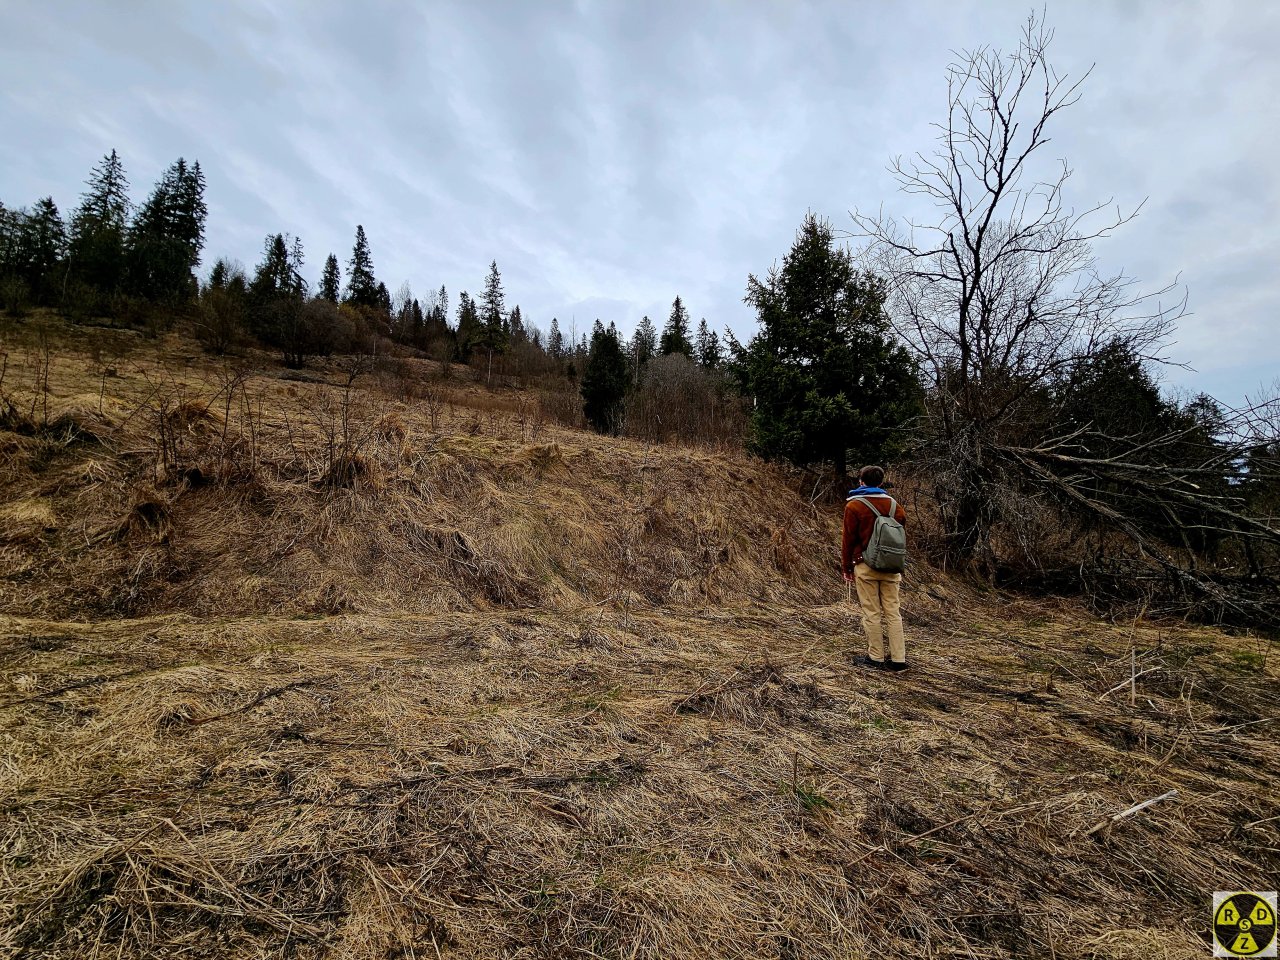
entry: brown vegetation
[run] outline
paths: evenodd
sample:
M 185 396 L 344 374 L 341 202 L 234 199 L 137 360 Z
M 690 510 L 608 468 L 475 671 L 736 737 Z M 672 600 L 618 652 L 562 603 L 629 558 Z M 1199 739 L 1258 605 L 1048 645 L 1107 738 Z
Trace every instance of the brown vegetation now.
M 114 377 L 56 329 L 47 362 L 11 332 L 8 394 L 20 419 L 0 426 L 0 952 L 22 957 L 873 957 L 887 956 L 1202 957 L 1213 889 L 1258 887 L 1280 867 L 1275 657 L 1267 640 L 1144 620 L 1102 623 L 1076 609 L 996 596 L 917 564 L 907 579 L 912 673 L 899 677 L 855 672 L 856 619 L 835 570 L 836 515 L 799 493 L 786 475 L 749 458 L 591 435 L 555 424 L 526 393 L 485 393 L 456 368 L 445 386 L 434 363 L 406 360 L 399 381 L 431 383 L 429 401 L 388 394 L 381 378 L 345 373 L 339 357 L 307 380 L 195 361 L 182 339 L 137 344 L 113 356 Z M 1114 814 L 1176 788 L 1178 795 L 1113 823 Z

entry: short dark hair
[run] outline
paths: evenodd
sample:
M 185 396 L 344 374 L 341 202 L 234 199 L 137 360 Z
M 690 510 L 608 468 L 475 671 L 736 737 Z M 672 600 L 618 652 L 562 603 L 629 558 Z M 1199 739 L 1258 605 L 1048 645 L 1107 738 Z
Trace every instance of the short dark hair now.
M 858 476 L 860 481 L 866 486 L 877 487 L 881 486 L 884 480 L 885 474 L 884 468 L 876 465 L 870 465 L 860 468 Z

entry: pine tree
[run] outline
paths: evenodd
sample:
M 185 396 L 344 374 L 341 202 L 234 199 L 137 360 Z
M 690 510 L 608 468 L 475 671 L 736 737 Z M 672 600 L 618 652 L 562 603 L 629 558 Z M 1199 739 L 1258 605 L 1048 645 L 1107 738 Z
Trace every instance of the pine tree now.
M 376 307 L 380 305 L 379 300 L 378 283 L 374 275 L 373 265 L 369 245 L 362 225 L 358 225 L 351 259 L 348 266 L 348 282 L 345 302 L 361 306 Z
M 11 277 L 21 269 L 21 238 L 26 214 L 26 210 L 6 208 L 0 201 L 0 276 Z
M 700 322 L 696 340 L 696 357 L 699 364 L 706 369 L 715 369 L 720 365 L 722 358 L 718 335 L 708 327 L 707 321 L 703 318 Z
M 580 387 L 580 393 L 584 402 L 584 416 L 597 432 L 617 434 L 622 430 L 625 417 L 625 397 L 629 379 L 627 361 L 614 324 L 607 329 L 597 319 L 593 331 L 590 349 Z
M 392 311 L 392 298 L 384 282 L 379 281 L 376 287 L 376 305 L 380 311 L 389 317 Z
M 114 149 L 93 170 L 86 184 L 87 188 L 71 220 L 69 257 L 71 267 L 77 280 L 109 296 L 119 289 L 125 269 L 125 246 L 130 203 L 128 195 L 129 185 L 121 160 Z
M 673 302 L 671 313 L 666 326 L 663 331 L 660 346 L 660 354 L 665 355 L 676 353 L 681 353 L 688 357 L 693 358 L 693 346 L 689 338 L 689 315 L 678 295 Z
M 745 300 L 756 308 L 760 329 L 747 346 L 735 350 L 734 372 L 745 392 L 754 397 L 751 447 L 766 458 L 782 457 L 801 464 L 832 463 L 839 474 L 845 475 L 850 451 L 864 462 L 879 460 L 890 451 L 895 432 L 913 412 L 919 395 L 913 359 L 892 335 L 884 309 L 885 289 L 877 278 L 856 271 L 849 250 L 836 247 L 830 224 L 809 214 L 780 267 L 775 266 L 764 282 L 750 275 Z
M 318 294 L 320 298 L 336 304 L 340 296 L 341 284 L 341 274 L 338 260 L 334 254 L 330 253 L 326 260 Z
M 509 315 L 508 324 L 510 341 L 512 345 L 517 345 L 526 342 L 528 338 L 528 333 L 524 323 L 520 307 L 517 305 L 512 308 Z

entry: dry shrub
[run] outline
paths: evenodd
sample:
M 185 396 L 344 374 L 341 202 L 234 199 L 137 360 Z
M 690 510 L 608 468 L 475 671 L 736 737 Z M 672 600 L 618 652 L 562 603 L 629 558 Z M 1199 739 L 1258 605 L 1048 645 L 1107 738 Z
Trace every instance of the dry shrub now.
M 561 426 L 578 429 L 585 429 L 585 419 L 582 398 L 573 387 L 558 387 L 541 390 L 538 395 L 539 408 L 548 419 Z
M 405 443 L 408 434 L 407 429 L 403 421 L 396 413 L 392 412 L 382 416 L 375 426 L 375 435 L 384 442 L 399 447 Z
M 740 449 L 746 433 L 748 419 L 743 399 L 733 393 L 723 375 L 700 367 L 680 353 L 654 358 L 646 365 L 641 383 L 628 399 L 625 434 L 654 442 L 674 442 L 728 449 Z
M 323 487 L 362 490 L 376 490 L 381 487 L 382 475 L 376 463 L 367 456 L 354 450 L 339 450 L 330 461 L 320 481 Z

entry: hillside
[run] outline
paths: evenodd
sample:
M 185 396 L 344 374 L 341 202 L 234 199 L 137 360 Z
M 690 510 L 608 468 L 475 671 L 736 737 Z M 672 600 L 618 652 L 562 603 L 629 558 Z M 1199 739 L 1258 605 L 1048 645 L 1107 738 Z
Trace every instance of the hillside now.
M 838 510 L 809 502 L 786 473 L 746 457 L 601 437 L 553 424 L 532 393 L 484 387 L 417 359 L 357 372 L 348 357 L 294 373 L 252 356 L 226 365 L 182 338 L 9 324 L 0 410 L 0 950 L 13 957 L 1104 957 L 1205 957 L 1214 889 L 1272 889 L 1280 872 L 1280 746 L 1275 735 L 1277 671 L 1270 640 L 1142 619 L 1103 623 L 1070 604 L 998 595 L 916 563 L 906 581 L 910 671 L 898 677 L 855 670 L 859 624 L 835 568 Z M 1112 823 L 1115 814 L 1176 789 L 1177 794 Z

